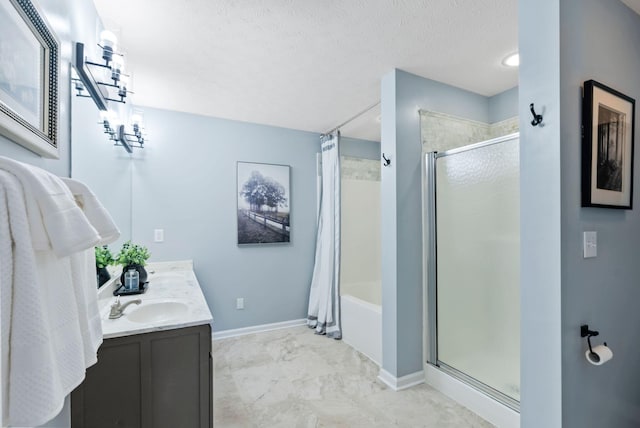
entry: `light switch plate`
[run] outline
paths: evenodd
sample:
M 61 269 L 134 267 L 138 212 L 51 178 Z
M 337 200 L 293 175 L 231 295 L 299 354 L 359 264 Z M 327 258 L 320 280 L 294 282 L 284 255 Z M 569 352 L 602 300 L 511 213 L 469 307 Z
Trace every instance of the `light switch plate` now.
M 597 257 L 597 232 L 593 231 L 584 231 L 583 234 L 583 248 L 584 258 L 590 258 Z
M 154 232 L 154 242 L 163 242 L 164 240 L 164 230 L 162 229 L 155 229 Z

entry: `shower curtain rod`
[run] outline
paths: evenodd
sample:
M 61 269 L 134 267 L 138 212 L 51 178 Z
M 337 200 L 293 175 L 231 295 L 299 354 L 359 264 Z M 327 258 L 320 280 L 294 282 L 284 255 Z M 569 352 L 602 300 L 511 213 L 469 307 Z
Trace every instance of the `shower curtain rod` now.
M 358 113 L 341 124 L 333 128 L 329 131 L 322 134 L 323 135 L 328 135 L 341 128 L 347 124 L 358 118 L 379 105 L 380 105 L 381 101 L 377 102 Z

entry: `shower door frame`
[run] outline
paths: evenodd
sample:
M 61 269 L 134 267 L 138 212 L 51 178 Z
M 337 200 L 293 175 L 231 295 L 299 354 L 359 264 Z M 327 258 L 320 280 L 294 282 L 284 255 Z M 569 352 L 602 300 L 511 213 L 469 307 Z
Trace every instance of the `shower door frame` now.
M 423 350 L 426 357 L 426 363 L 440 370 L 458 380 L 480 391 L 484 394 L 515 411 L 520 412 L 520 402 L 511 397 L 457 369 L 450 366 L 438 359 L 437 294 L 437 213 L 436 195 L 437 189 L 436 177 L 437 159 L 513 140 L 519 140 L 520 132 L 452 149 L 442 152 L 429 152 L 423 154 L 423 208 L 422 212 L 423 228 L 423 246 L 424 250 L 423 263 L 423 287 L 426 298 L 423 302 L 424 324 L 425 337 Z

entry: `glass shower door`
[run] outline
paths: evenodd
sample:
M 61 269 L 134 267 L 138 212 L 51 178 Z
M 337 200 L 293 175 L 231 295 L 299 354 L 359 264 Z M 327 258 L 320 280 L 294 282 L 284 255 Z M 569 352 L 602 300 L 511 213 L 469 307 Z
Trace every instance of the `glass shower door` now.
M 518 134 L 452 150 L 435 155 L 435 226 L 437 325 L 437 365 L 476 386 L 508 405 L 517 409 L 519 399 L 520 355 L 519 244 L 519 139 Z

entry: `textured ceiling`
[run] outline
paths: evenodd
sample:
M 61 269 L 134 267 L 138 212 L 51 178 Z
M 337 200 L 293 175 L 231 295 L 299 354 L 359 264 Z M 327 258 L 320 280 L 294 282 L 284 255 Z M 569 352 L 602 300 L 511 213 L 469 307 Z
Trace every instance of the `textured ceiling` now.
M 493 95 L 517 85 L 517 71 L 500 65 L 504 56 L 517 50 L 517 0 L 217 0 L 93 0 L 106 26 L 118 35 L 133 77 L 136 104 L 309 131 L 324 133 L 380 100 L 380 77 L 396 68 L 485 95 Z M 380 141 L 380 124 L 375 118 L 381 113 L 379 107 L 342 130 L 344 135 Z

